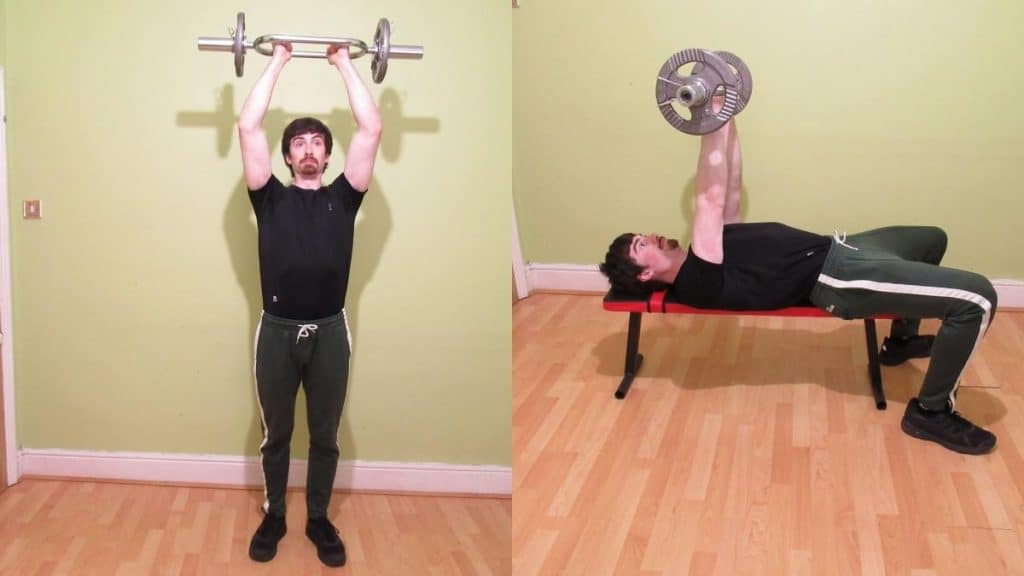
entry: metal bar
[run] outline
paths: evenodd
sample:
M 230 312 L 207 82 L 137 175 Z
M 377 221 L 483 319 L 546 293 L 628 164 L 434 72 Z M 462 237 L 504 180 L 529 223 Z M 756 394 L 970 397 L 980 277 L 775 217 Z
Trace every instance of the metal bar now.
M 885 410 L 887 407 L 887 403 L 884 393 L 878 356 L 878 345 L 875 319 L 864 319 L 867 351 L 869 364 L 868 368 L 871 381 L 871 385 L 876 404 L 877 410 Z
M 411 45 L 397 45 L 391 44 L 388 57 L 395 59 L 423 59 L 423 46 Z M 369 51 L 374 52 L 373 47 Z
M 638 351 L 642 313 L 638 312 L 630 312 L 625 361 L 624 375 L 614 395 L 618 399 L 624 399 L 629 390 L 633 380 L 641 365 L 643 360 L 643 356 Z
M 326 51 L 295 50 L 294 45 L 299 44 L 326 45 L 344 45 L 356 48 L 358 50 L 350 56 L 356 58 L 363 56 L 369 51 L 367 46 L 362 40 L 344 37 L 325 37 L 285 34 L 270 34 L 257 37 L 252 43 L 252 48 L 261 54 L 270 57 L 273 53 L 272 42 L 289 43 L 293 45 L 291 56 L 299 58 L 327 58 Z
M 233 52 L 234 38 L 218 37 L 199 37 L 197 41 L 198 49 L 202 51 L 218 51 Z

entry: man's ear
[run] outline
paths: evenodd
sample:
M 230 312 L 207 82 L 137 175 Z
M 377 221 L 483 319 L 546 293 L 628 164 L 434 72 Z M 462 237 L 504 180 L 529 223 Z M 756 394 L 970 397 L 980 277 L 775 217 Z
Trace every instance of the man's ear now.
M 654 277 L 654 272 L 650 268 L 646 268 L 639 273 L 638 273 L 637 277 L 640 281 L 645 282 L 649 281 Z

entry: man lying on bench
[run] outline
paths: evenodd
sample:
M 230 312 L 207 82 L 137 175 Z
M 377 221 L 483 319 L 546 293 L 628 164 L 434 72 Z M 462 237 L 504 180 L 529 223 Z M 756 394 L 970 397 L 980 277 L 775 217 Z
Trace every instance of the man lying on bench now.
M 887 227 L 852 235 L 822 236 L 777 223 L 739 223 L 742 168 L 741 151 L 734 119 L 718 130 L 702 136 L 696 179 L 696 194 L 690 244 L 685 252 L 678 241 L 655 234 L 622 234 L 613 241 L 600 268 L 616 292 L 646 299 L 653 291 L 668 289 L 674 300 L 694 307 L 728 310 L 768 310 L 811 304 L 843 319 L 895 316 L 889 337 L 884 340 L 880 357 L 884 364 L 897 364 L 909 358 L 932 356 L 919 394 L 907 404 L 901 427 L 908 434 L 965 454 L 983 454 L 994 448 L 996 436 L 970 422 L 954 410 L 957 387 L 967 362 L 986 331 L 996 310 L 996 294 L 989 280 L 978 274 L 938 266 L 948 244 L 945 233 L 939 228 L 912 226 Z M 917 335 L 921 318 L 939 318 L 943 322 L 935 337 Z

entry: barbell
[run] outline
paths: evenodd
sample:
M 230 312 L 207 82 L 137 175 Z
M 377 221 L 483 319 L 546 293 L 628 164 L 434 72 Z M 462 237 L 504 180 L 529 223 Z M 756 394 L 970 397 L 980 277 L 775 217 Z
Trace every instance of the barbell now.
M 705 134 L 715 131 L 743 109 L 749 101 L 752 90 L 752 79 L 749 70 L 742 60 L 734 54 L 722 51 L 716 52 L 698 49 L 687 49 L 672 55 L 662 66 L 658 74 L 656 85 L 656 100 L 663 117 L 676 129 L 689 134 Z M 723 97 L 722 107 L 716 112 L 712 106 L 715 94 Z M 680 68 L 692 63 L 693 67 L 688 75 L 680 75 Z M 683 118 L 678 107 L 689 109 L 689 118 Z
M 245 37 L 245 12 L 238 12 L 236 22 L 236 28 L 229 30 L 230 37 L 199 37 L 197 42 L 199 51 L 211 51 L 232 52 L 234 56 L 234 65 L 236 76 L 242 77 L 244 69 L 245 52 L 250 49 L 266 56 L 273 55 L 273 43 L 290 43 L 293 47 L 291 56 L 301 58 L 327 58 L 326 51 L 294 50 L 295 44 L 322 45 L 327 46 L 334 45 L 350 47 L 351 58 L 358 58 L 372 53 L 371 69 L 373 81 L 379 84 L 386 75 L 389 59 L 423 59 L 423 46 L 391 44 L 390 22 L 385 18 L 381 18 L 378 23 L 372 45 L 368 45 L 362 40 L 344 37 L 324 37 L 288 34 L 270 34 L 260 36 L 250 41 Z

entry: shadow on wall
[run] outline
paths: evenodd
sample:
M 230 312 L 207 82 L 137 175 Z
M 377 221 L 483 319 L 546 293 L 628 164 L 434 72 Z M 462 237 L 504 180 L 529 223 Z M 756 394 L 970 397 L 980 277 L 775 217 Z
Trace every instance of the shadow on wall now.
M 357 374 L 359 338 L 359 304 L 364 290 L 372 279 L 392 227 L 392 218 L 386 195 L 374 179 L 359 211 L 356 222 L 353 259 L 346 299 L 346 309 L 353 345 L 350 375 Z M 257 227 L 239 165 L 239 180 L 229 193 L 223 215 L 223 231 L 238 284 L 248 304 L 249 318 L 249 338 L 253 337 L 260 318 L 262 306 L 259 272 Z M 380 95 L 378 104 L 384 128 L 380 149 L 381 156 L 387 163 L 396 163 L 400 159 L 402 136 L 406 133 L 436 133 L 440 131 L 440 121 L 434 117 L 407 118 L 402 115 L 401 104 L 398 93 L 386 88 Z M 345 151 L 355 131 L 355 123 L 348 109 L 335 108 L 325 116 L 314 113 L 286 113 L 280 109 L 269 109 L 264 119 L 263 126 L 271 148 L 271 155 L 280 154 L 280 138 L 287 123 L 298 117 L 312 116 L 321 118 L 331 129 L 335 143 L 330 163 L 336 168 L 344 163 Z M 215 128 L 216 132 L 216 151 L 221 158 L 227 157 L 235 140 L 237 116 L 234 106 L 235 96 L 233 84 L 227 84 L 221 89 L 214 112 L 186 111 L 178 113 L 177 124 L 183 127 Z M 342 460 L 357 459 L 357 448 L 348 419 L 343 417 L 340 434 Z M 259 416 L 254 409 L 244 448 L 247 453 L 255 454 L 263 438 Z M 307 419 L 304 401 L 298 401 L 295 419 L 298 428 Z M 249 377 L 252 405 L 257 406 L 251 372 Z M 290 174 L 277 174 L 284 183 L 290 181 Z M 249 366 L 254 363 L 254 350 L 250 349 Z M 359 383 L 350 379 L 349 392 Z M 306 453 L 292 455 L 305 459 Z
M 397 162 L 401 153 L 402 135 L 411 133 L 434 134 L 440 132 L 440 122 L 437 118 L 425 117 L 405 117 L 402 112 L 401 100 L 395 90 L 388 88 L 381 92 L 378 103 L 384 129 L 380 149 L 381 156 L 388 164 Z M 234 108 L 235 92 L 233 84 L 225 84 L 221 90 L 214 111 L 184 111 L 177 114 L 177 125 L 183 127 L 215 128 L 216 132 L 216 149 L 219 157 L 224 158 L 228 156 L 236 133 L 237 114 Z M 331 129 L 336 142 L 348 143 L 354 128 L 354 122 L 348 109 L 335 108 L 326 116 L 315 114 L 306 115 L 323 118 Z M 272 150 L 275 145 L 275 135 L 278 141 L 287 121 L 273 126 L 270 121 L 286 116 L 280 109 L 270 109 L 265 118 L 264 125 Z M 288 121 L 305 114 L 287 114 Z

